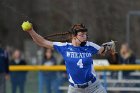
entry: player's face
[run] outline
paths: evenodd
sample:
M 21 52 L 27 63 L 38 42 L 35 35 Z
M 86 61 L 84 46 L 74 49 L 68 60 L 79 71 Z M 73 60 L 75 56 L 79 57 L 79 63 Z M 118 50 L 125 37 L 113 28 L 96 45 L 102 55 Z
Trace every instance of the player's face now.
M 87 32 L 78 32 L 76 37 L 82 42 L 83 42 L 87 40 Z
M 46 58 L 49 59 L 52 57 L 52 50 L 51 49 L 47 49 L 45 53 Z

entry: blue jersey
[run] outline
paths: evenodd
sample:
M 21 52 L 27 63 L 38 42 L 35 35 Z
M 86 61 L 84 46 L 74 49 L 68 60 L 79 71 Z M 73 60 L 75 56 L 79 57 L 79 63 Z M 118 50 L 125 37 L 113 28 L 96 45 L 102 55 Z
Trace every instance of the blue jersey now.
M 87 82 L 94 78 L 96 78 L 95 73 L 93 71 L 93 60 L 92 56 L 95 54 L 97 54 L 99 49 L 100 49 L 100 45 L 99 47 L 97 44 L 87 41 L 86 45 L 81 47 L 82 46 L 73 46 L 72 43 L 65 43 L 57 42 L 53 42 L 53 45 L 54 49 L 58 51 L 63 57 L 65 61 L 67 71 L 69 78 L 69 82 L 71 83 L 78 84 L 82 84 Z

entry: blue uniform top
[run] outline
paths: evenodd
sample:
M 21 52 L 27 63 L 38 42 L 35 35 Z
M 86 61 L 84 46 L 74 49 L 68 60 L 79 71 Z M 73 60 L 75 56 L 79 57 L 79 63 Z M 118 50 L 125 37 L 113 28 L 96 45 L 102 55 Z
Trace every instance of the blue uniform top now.
M 72 83 L 77 84 L 81 84 L 85 83 L 89 81 L 95 77 L 96 79 L 95 73 L 92 68 L 93 66 L 92 67 L 93 63 L 93 58 L 91 57 L 95 54 L 97 54 L 99 49 L 101 49 L 99 48 L 101 47 L 96 44 L 92 42 L 87 41 L 86 45 L 81 47 L 82 46 L 74 46 L 70 43 L 53 42 L 53 45 L 54 49 L 58 51 L 63 57 L 65 61 L 67 71 L 69 78 L 69 82 Z

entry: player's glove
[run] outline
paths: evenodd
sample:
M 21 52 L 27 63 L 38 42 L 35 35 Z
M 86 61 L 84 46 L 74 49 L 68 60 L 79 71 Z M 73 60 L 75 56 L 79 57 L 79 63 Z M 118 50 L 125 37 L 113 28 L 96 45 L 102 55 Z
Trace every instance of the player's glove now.
M 112 41 L 111 42 L 107 42 L 102 44 L 103 48 L 104 46 L 104 51 L 101 53 L 106 53 L 106 52 L 111 50 L 115 50 L 115 41 L 110 40 Z
M 23 22 L 21 26 L 24 31 L 28 31 L 32 29 L 32 24 L 28 21 L 24 22 Z

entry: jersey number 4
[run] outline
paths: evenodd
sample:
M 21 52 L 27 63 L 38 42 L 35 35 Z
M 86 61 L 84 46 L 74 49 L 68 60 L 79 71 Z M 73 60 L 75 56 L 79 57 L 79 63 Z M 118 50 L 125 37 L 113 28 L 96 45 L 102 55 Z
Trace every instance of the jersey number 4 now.
M 82 59 L 81 59 L 77 62 L 77 66 L 79 66 L 79 68 L 83 68 L 83 66 Z

